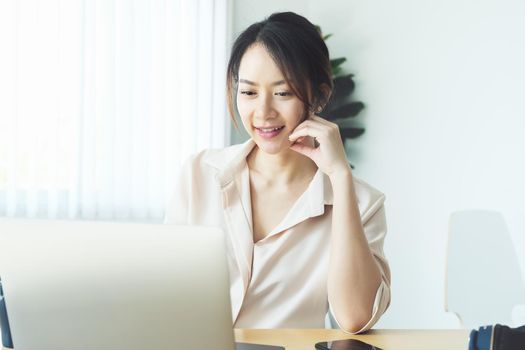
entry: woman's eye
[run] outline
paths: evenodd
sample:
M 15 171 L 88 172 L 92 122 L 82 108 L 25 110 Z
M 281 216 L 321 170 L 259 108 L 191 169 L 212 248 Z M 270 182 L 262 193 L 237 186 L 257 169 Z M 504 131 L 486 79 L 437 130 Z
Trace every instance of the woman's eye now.
M 283 97 L 290 96 L 294 95 L 290 92 L 286 91 L 281 91 L 283 92 L 277 92 L 276 95 Z
M 255 92 L 251 91 L 243 90 L 245 91 L 241 90 L 240 93 L 241 94 L 249 96 L 252 96 L 256 94 Z

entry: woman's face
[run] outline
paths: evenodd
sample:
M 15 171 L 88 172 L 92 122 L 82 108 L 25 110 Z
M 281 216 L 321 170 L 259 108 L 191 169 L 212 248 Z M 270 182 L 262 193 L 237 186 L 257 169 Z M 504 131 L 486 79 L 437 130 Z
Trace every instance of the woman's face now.
M 239 85 L 237 93 L 237 105 L 244 127 L 260 149 L 269 154 L 276 154 L 284 150 L 288 150 L 292 143 L 288 139 L 289 134 L 303 121 L 304 106 L 302 101 L 294 94 L 286 82 L 282 73 L 264 47 L 257 44 L 248 49 L 242 57 L 239 69 Z

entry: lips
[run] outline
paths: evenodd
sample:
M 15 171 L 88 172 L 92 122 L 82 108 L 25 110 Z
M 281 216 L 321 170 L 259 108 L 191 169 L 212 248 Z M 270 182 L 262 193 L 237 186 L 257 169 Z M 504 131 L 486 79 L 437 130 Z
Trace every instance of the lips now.
M 256 131 L 257 134 L 261 137 L 265 139 L 270 139 L 278 135 L 284 128 L 284 126 L 279 126 L 281 127 L 267 127 L 261 128 L 255 127 Z

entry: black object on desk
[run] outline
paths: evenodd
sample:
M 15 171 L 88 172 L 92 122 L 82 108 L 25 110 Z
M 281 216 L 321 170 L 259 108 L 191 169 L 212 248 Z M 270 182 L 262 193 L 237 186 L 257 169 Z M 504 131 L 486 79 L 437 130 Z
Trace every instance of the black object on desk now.
M 0 326 L 1 330 L 2 342 L 3 347 L 8 348 L 13 348 L 13 344 L 12 340 L 11 335 L 6 306 L 2 287 L 1 278 L 0 281 Z
M 383 350 L 377 347 L 376 347 L 364 342 L 354 339 L 348 339 L 344 340 L 339 340 L 328 342 L 321 342 L 315 344 L 315 348 L 319 350 Z
M 521 350 L 525 348 L 525 325 L 516 328 L 512 328 L 504 325 L 497 324 L 495 325 L 485 326 L 481 327 L 477 330 L 472 330 L 469 337 L 469 350 Z

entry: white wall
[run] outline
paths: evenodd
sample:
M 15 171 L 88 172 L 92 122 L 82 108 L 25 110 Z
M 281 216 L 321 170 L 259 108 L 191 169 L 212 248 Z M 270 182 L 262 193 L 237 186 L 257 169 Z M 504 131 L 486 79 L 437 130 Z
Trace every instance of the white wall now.
M 359 117 L 366 127 L 366 133 L 349 145 L 348 154 L 356 167 L 355 173 L 386 193 L 389 228 L 385 249 L 391 264 L 393 277 L 393 298 L 391 307 L 378 326 L 388 328 L 454 328 L 458 324 L 453 316 L 444 312 L 444 271 L 448 218 L 452 211 L 468 208 L 482 208 L 500 210 L 506 218 L 520 261 L 522 272 L 525 278 L 525 139 L 525 87 L 525 2 L 509 0 L 473 1 L 442 0 L 350 1 L 346 0 L 304 1 L 269 1 L 241 0 L 234 3 L 234 32 L 238 33 L 248 25 L 276 11 L 287 10 L 296 11 L 322 27 L 325 33 L 335 33 L 328 43 L 332 56 L 347 56 L 346 70 L 356 74 L 356 98 L 366 103 L 367 107 Z M 233 132 L 233 143 L 245 138 Z

